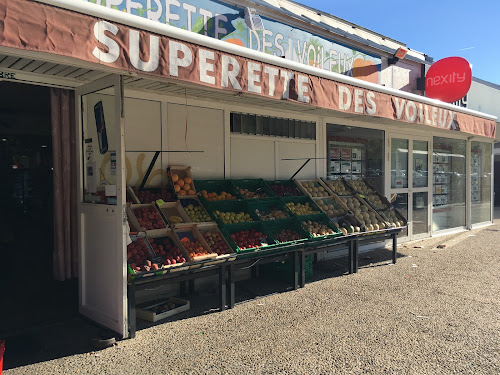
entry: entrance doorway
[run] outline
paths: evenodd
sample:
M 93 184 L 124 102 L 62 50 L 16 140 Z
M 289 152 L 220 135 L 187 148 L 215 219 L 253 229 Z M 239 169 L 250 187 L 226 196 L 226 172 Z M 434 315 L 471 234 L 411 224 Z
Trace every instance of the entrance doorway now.
M 0 338 L 10 336 L 33 327 L 58 322 L 77 313 L 77 288 L 76 281 L 54 282 L 52 270 L 54 241 L 53 208 L 53 170 L 50 93 L 49 87 L 29 85 L 12 82 L 0 82 L 0 206 L 2 210 L 0 217 L 0 227 L 2 231 L 0 238 L 0 256 L 2 267 L 0 274 L 0 306 Z
M 394 204 L 395 208 L 401 212 L 408 219 L 408 229 L 400 235 L 407 240 L 412 240 L 429 236 L 430 234 L 431 190 L 429 167 L 432 161 L 430 157 L 431 153 L 429 152 L 431 143 L 429 138 L 415 137 L 410 137 L 406 135 L 391 135 L 389 139 L 390 161 L 390 171 L 387 175 L 386 185 Z

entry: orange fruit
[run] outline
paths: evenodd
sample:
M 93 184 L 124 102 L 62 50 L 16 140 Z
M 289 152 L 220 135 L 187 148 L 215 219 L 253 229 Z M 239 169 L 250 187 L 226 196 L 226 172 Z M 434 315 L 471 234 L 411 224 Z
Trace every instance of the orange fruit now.
M 195 195 L 196 194 L 194 190 L 189 190 L 187 193 L 187 195 Z
M 180 196 L 185 196 L 186 195 L 186 191 L 184 190 L 180 190 L 179 193 Z
M 186 183 L 183 187 L 183 188 L 185 191 L 189 191 L 191 189 L 191 185 L 187 184 Z
M 179 176 L 176 174 L 172 174 L 172 177 L 171 175 L 172 180 L 174 183 L 178 181 L 179 180 Z
M 192 178 L 190 177 L 185 177 L 184 180 L 185 184 L 191 184 L 192 182 Z
M 179 185 L 175 184 L 174 186 L 174 190 L 176 193 L 180 193 L 178 192 L 182 189 L 181 188 Z
M 184 180 L 180 179 L 176 181 L 176 184 L 180 186 L 181 188 L 183 187 L 185 183 L 184 184 Z

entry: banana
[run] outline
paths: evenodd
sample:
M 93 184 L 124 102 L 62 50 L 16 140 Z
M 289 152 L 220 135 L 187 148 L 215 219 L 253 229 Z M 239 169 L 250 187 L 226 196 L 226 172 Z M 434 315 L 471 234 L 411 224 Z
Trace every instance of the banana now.
M 183 219 L 181 217 L 177 216 L 171 216 L 167 219 L 173 224 L 178 224 L 183 222 Z

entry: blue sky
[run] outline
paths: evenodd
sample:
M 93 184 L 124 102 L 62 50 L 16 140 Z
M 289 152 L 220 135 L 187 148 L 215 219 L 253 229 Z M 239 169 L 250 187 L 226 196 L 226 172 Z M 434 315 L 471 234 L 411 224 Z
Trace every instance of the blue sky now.
M 295 1 L 331 14 L 406 44 L 410 48 L 426 54 L 436 61 L 444 57 L 457 56 L 463 57 L 472 63 L 473 76 L 500 85 L 500 0 L 422 0 L 418 1 L 398 0 L 295 0 Z

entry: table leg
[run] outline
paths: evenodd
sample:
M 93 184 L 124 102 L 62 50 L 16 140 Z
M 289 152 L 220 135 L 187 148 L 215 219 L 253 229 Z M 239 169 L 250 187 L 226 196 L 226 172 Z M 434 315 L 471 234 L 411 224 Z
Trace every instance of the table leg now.
M 354 262 L 353 257 L 354 259 L 353 248 L 353 242 L 351 239 L 348 243 L 348 256 L 349 270 L 349 274 L 355 273 L 354 272 Z
M 299 287 L 299 272 L 298 267 L 299 265 L 298 252 L 296 249 L 293 253 L 293 260 L 294 278 L 294 288 L 296 291 Z
M 354 273 L 357 273 L 359 264 L 358 261 L 359 255 L 358 257 L 359 247 L 359 241 L 356 239 L 354 239 L 353 242 L 353 258 L 354 268 L 353 266 Z
M 393 233 L 392 236 L 393 245 L 392 260 L 393 264 L 396 264 L 397 258 L 397 233 Z
M 229 265 L 228 276 L 229 289 L 228 294 L 228 306 L 229 308 L 233 308 L 235 304 L 235 292 L 234 271 L 234 265 L 230 264 L 232 265 Z
M 226 267 L 227 266 L 223 265 L 219 268 L 219 294 L 220 310 L 223 311 L 226 309 L 226 298 L 227 294 L 226 287 Z
M 133 339 L 136 335 L 136 301 L 135 297 L 136 291 L 135 284 L 130 284 L 132 285 L 128 285 L 127 291 L 128 311 L 128 318 L 129 334 L 129 338 Z
M 302 251 L 300 253 L 300 287 L 302 288 L 304 287 L 306 282 L 305 279 L 305 253 L 306 252 Z

